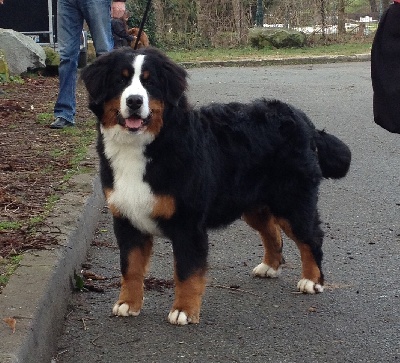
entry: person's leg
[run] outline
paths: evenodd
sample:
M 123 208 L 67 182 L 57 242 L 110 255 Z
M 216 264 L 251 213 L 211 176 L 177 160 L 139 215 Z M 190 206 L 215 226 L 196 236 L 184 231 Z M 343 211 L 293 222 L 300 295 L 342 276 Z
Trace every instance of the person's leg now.
M 84 15 L 84 17 L 88 25 L 93 41 L 97 56 L 108 52 L 113 49 L 113 40 L 111 28 L 111 0 L 86 0 L 81 2 L 81 9 Z
M 77 0 L 58 0 L 57 27 L 58 44 L 60 56 L 59 75 L 59 94 L 54 109 L 54 114 L 56 118 L 60 117 L 73 124 L 76 110 L 76 90 L 77 68 L 80 44 L 80 38 L 83 27 L 83 15 L 79 9 L 77 4 Z

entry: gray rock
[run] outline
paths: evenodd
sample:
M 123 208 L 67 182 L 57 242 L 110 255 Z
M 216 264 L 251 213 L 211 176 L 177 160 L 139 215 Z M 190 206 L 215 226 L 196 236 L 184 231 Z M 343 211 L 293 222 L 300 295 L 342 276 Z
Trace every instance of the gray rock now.
M 0 28 L 0 47 L 3 51 L 9 68 L 10 75 L 18 75 L 32 69 L 43 68 L 45 67 L 46 54 L 42 47 L 29 37 L 10 29 L 4 29 Z

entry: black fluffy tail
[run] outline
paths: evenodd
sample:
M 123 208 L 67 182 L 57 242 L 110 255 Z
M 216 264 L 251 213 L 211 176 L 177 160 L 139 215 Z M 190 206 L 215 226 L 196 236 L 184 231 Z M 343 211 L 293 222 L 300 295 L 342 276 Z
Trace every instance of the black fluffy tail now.
M 284 115 L 292 114 L 291 117 L 281 120 L 280 132 L 288 138 L 292 140 L 296 139 L 301 141 L 299 138 L 302 133 L 299 133 L 295 125 L 305 124 L 310 130 L 314 142 L 310 146 L 317 149 L 319 165 L 324 178 L 328 178 L 339 179 L 345 177 L 350 167 L 351 159 L 351 152 L 349 148 L 345 143 L 335 136 L 323 131 L 317 130 L 312 122 L 303 111 L 294 107 L 294 106 L 275 101 L 275 107 L 280 107 L 284 110 L 280 112 Z M 289 108 L 289 113 L 287 110 Z
M 351 161 L 351 151 L 347 145 L 336 137 L 323 131 L 315 130 L 315 139 L 320 167 L 324 178 L 332 178 L 336 179 L 343 178 L 347 173 L 349 169 Z

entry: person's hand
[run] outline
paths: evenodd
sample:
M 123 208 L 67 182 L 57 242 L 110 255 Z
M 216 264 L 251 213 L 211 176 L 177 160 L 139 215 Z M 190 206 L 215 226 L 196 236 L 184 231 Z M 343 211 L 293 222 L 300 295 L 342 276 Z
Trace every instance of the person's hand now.
M 113 17 L 118 18 L 123 16 L 126 10 L 126 7 L 125 2 L 118 1 L 114 1 L 113 3 L 112 1 L 112 11 Z M 4 1 L 2 0 L 0 0 L 0 1 Z
M 2 5 L 4 1 L 5 0 L 0 0 L 0 5 Z

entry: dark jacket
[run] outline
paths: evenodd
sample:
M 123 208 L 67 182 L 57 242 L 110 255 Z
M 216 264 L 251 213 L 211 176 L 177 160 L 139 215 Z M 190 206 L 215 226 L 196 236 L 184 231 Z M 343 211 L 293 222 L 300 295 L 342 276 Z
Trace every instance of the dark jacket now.
M 114 43 L 114 49 L 130 45 L 134 38 L 133 36 L 128 34 L 126 24 L 124 20 L 120 18 L 113 18 L 111 21 L 112 31 Z
M 380 21 L 376 32 L 371 51 L 371 73 L 373 92 L 373 105 L 374 121 L 379 125 L 389 131 L 395 133 L 400 133 L 400 3 L 394 2 L 383 15 Z

